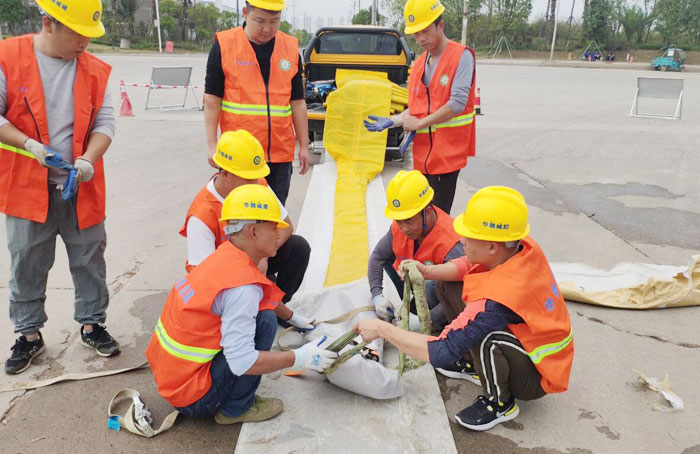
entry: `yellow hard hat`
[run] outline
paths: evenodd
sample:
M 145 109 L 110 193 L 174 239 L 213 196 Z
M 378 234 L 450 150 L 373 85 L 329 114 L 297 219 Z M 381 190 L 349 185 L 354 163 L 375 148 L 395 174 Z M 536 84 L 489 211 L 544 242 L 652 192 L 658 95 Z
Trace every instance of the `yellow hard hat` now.
M 256 179 L 265 177 L 270 173 L 270 169 L 265 161 L 263 148 L 258 140 L 249 131 L 241 130 L 223 132 L 217 144 L 216 152 L 213 159 L 216 164 L 225 171 L 245 179 Z
M 281 11 L 285 6 L 285 0 L 247 0 L 247 3 L 255 7 L 266 10 L 271 11 Z
M 481 189 L 474 194 L 467 204 L 465 212 L 457 217 L 453 223 L 454 230 L 461 236 L 480 240 L 502 242 L 517 241 L 527 236 L 531 230 L 528 221 L 528 208 L 522 195 L 514 189 L 501 186 L 489 186 Z
M 220 222 L 236 220 L 256 220 L 276 222 L 279 228 L 286 228 L 290 226 L 281 217 L 281 208 L 278 200 L 272 190 L 268 187 L 256 184 L 248 184 L 237 187 L 229 193 L 223 204 Z
M 416 215 L 428 205 L 433 198 L 434 194 L 434 190 L 430 186 L 426 177 L 417 170 L 399 171 L 392 180 L 388 184 L 386 193 L 387 203 L 385 210 L 385 216 L 390 219 L 395 220 L 403 220 L 408 219 Z
M 404 8 L 405 27 L 404 34 L 413 34 L 422 31 L 433 23 L 444 13 L 445 7 L 441 4 L 440 0 L 408 0 Z
M 90 38 L 97 38 L 105 35 L 105 29 L 101 20 L 103 8 L 100 0 L 35 0 L 39 7 L 56 20 L 77 33 L 82 36 Z

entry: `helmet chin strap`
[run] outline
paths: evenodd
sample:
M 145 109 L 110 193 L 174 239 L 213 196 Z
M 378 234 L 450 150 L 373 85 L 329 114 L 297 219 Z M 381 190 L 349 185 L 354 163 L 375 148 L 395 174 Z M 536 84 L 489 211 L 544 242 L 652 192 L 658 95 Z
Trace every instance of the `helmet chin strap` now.
M 422 215 L 422 219 L 423 223 L 422 224 L 422 232 L 425 232 L 427 228 L 426 209 L 427 207 L 421 211 Z

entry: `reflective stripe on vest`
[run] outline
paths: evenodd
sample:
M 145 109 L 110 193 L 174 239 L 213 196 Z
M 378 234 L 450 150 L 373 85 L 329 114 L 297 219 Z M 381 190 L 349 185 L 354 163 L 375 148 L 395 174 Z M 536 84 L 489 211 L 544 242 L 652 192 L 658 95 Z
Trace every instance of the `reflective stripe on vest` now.
M 534 364 L 540 363 L 544 358 L 548 356 L 559 352 L 565 348 L 571 343 L 572 339 L 572 331 L 570 331 L 569 335 L 564 339 L 562 341 L 548 344 L 538 347 L 531 352 L 528 352 L 529 357 Z
M 437 124 L 432 126 L 434 129 L 444 128 L 464 126 L 473 123 L 474 119 L 474 111 L 472 113 L 461 115 L 456 116 L 446 122 Z M 429 128 L 427 128 L 416 131 L 419 134 L 426 134 L 429 132 Z
M 170 354 L 181 359 L 199 363 L 206 363 L 212 361 L 216 355 L 222 349 L 210 349 L 185 345 L 178 342 L 173 339 L 168 335 L 159 317 L 155 332 L 161 347 Z
M 245 104 L 235 103 L 224 100 L 222 102 L 222 110 L 229 113 L 241 115 L 246 115 L 267 116 L 268 112 L 268 107 L 264 104 L 259 105 L 253 104 Z M 270 116 L 275 117 L 287 117 L 292 115 L 291 105 L 283 106 L 270 105 Z
M 23 155 L 30 158 L 35 159 L 35 156 L 30 152 L 23 149 L 17 148 L 7 144 L 0 142 L 0 149 L 2 149 L 22 155 Z

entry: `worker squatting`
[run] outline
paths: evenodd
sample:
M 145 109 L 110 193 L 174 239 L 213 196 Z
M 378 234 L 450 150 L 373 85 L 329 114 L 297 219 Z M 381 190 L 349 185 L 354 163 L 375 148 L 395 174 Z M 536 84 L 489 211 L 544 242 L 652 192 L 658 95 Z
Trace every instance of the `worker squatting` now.
M 446 376 L 468 380 L 482 388 L 482 395 L 455 416 L 468 429 L 485 430 L 519 415 L 516 399 L 528 400 L 567 390 L 574 349 L 569 314 L 543 252 L 529 234 L 528 208 L 522 195 L 508 187 L 487 187 L 476 192 L 456 220 L 450 216 L 457 176 L 475 150 L 474 95 L 475 67 L 473 50 L 446 39 L 442 18 L 444 8 L 439 0 L 408 0 L 405 7 L 406 34 L 412 34 L 425 51 L 417 60 L 409 80 L 409 109 L 392 117 L 369 117 L 363 124 L 372 132 L 400 125 L 413 138 L 414 170 L 399 172 L 387 186 L 385 215 L 394 222 L 371 254 L 368 269 L 369 289 L 379 318 L 358 322 L 354 328 L 367 342 L 381 337 L 416 359 L 429 363 Z M 209 163 L 218 170 L 194 198 L 179 232 L 187 239 L 186 273 L 171 289 L 146 351 L 160 395 L 185 415 L 214 418 L 220 424 L 260 421 L 277 416 L 283 409 L 282 400 L 257 396 L 261 375 L 279 370 L 325 370 L 338 356 L 321 344 L 309 343 L 290 352 L 270 352 L 278 324 L 312 331 L 313 320 L 286 307 L 304 278 L 310 254 L 309 242 L 297 235 L 284 205 L 289 191 L 296 140 L 302 174 L 309 170 L 308 132 L 297 40 L 278 30 L 285 0 L 248 0 L 244 9 L 245 25 L 218 33 L 207 64 L 205 119 Z M 36 0 L 43 13 L 41 32 L 0 42 L 0 210 L 7 215 L 7 235 L 11 258 L 10 317 L 19 336 L 5 365 L 6 374 L 21 374 L 45 348 L 40 330 L 47 320 L 44 305 L 48 272 L 53 264 L 56 235 L 64 239 L 75 287 L 75 320 L 80 324 L 81 343 L 103 357 L 118 355 L 120 345 L 104 328 L 109 295 L 105 281 L 105 184 L 102 157 L 110 145 L 115 129 L 114 110 L 107 84 L 111 67 L 85 51 L 90 39 L 104 35 L 100 0 Z M 411 263 L 424 275 L 435 337 L 401 330 L 391 323 L 398 308 L 383 294 L 382 277 L 386 271 L 401 295 L 404 264 Z M 258 64 L 237 65 L 239 60 Z

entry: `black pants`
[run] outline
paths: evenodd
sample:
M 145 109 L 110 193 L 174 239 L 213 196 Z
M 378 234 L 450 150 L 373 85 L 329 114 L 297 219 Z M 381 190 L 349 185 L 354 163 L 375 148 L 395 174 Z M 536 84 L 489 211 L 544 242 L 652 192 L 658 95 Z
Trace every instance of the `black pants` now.
M 511 396 L 523 400 L 533 400 L 544 396 L 545 392 L 541 386 L 541 375 L 516 337 L 508 331 L 495 331 L 487 334 L 481 343 L 471 348 L 464 356 L 468 360 L 472 361 L 479 376 L 485 395 L 492 396 L 502 402 L 507 401 Z M 437 296 L 446 316 L 448 323 L 455 319 L 467 307 L 462 299 L 463 282 L 438 282 L 436 290 Z
M 276 284 L 285 294 L 282 301 L 286 303 L 290 301 L 295 292 L 299 289 L 305 274 L 308 265 L 310 253 L 310 247 L 308 242 L 302 237 L 298 235 L 292 235 L 278 250 L 276 256 L 269 258 L 267 274 L 269 276 L 276 274 Z
M 290 186 L 292 170 L 292 162 L 286 162 L 284 163 L 268 163 L 270 170 L 270 174 L 265 177 L 270 187 L 284 206 L 288 195 Z
M 459 170 L 445 174 L 433 175 L 427 174 L 425 175 L 430 185 L 434 190 L 435 192 L 433 200 L 433 204 L 449 214 L 450 214 L 451 209 L 455 193 L 457 180 L 459 175 Z

